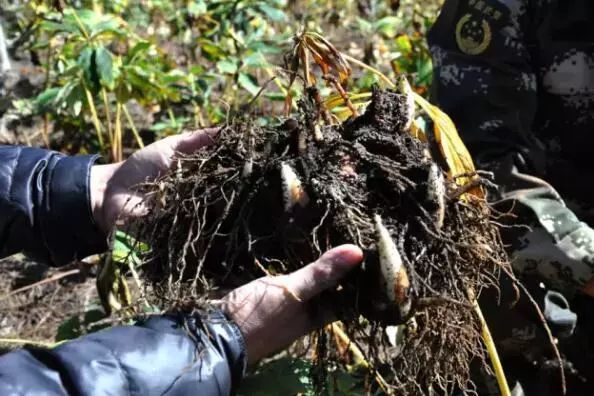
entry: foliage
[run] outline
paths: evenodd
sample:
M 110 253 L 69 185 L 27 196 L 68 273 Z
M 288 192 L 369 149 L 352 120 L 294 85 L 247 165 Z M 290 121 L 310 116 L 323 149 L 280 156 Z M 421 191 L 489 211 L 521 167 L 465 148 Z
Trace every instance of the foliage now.
M 152 0 L 148 1 L 120 0 L 112 1 L 72 1 L 0 2 L 11 22 L 10 34 L 23 50 L 29 50 L 45 68 L 46 80 L 43 89 L 34 97 L 20 99 L 18 105 L 46 118 L 43 129 L 44 143 L 55 147 L 86 152 L 100 151 L 113 160 L 121 160 L 130 149 L 185 128 L 205 126 L 223 121 L 258 94 L 261 88 L 267 87 L 258 100 L 263 122 L 269 122 L 271 116 L 279 115 L 287 92 L 293 97 L 299 96 L 300 84 L 289 88 L 292 76 L 283 63 L 283 54 L 291 48 L 291 38 L 299 29 L 321 35 L 335 44 L 340 50 L 377 68 L 392 78 L 401 73 L 407 74 L 418 93 L 427 94 L 431 76 L 431 64 L 424 37 L 437 11 L 437 1 L 327 0 L 322 2 L 287 0 Z M 362 70 L 349 90 L 351 94 L 367 90 L 379 80 L 374 74 Z M 147 122 L 129 109 L 138 103 Z M 71 131 L 61 141 L 53 130 Z M 78 139 L 82 142 L 73 146 L 69 140 Z
M 268 396 L 277 395 L 293 395 L 300 394 L 304 396 L 313 396 L 317 394 L 313 383 L 311 373 L 315 368 L 311 361 L 297 358 L 282 357 L 270 361 L 262 365 L 243 380 L 240 391 L 240 395 Z M 330 370 L 325 382 L 325 394 L 332 395 L 354 396 L 364 393 L 363 378 L 355 374 L 338 369 Z
M 90 326 L 93 332 L 109 326 L 106 324 L 95 326 L 91 326 L 95 323 L 106 317 L 105 313 L 101 310 L 99 306 L 91 306 L 81 315 L 75 315 L 64 321 L 58 328 L 55 341 L 59 342 L 62 341 L 74 339 L 88 332 Z

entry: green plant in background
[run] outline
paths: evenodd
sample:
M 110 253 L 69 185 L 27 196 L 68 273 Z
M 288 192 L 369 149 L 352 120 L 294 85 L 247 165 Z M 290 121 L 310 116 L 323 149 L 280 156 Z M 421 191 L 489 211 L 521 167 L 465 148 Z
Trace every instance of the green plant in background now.
M 66 9 L 62 14 L 50 14 L 50 21 L 44 21 L 41 27 L 50 38 L 48 50 L 53 47 L 59 53 L 48 67 L 54 67 L 53 84 L 36 98 L 36 104 L 41 111 L 52 111 L 55 117 L 80 117 L 89 116 L 95 131 L 98 149 L 115 161 L 123 160 L 123 118 L 127 122 L 137 145 L 142 147 L 143 143 L 125 103 L 133 99 L 146 106 L 159 103 L 179 102 L 180 92 L 175 86 L 185 76 L 170 66 L 154 45 L 137 37 L 122 19 L 112 15 L 104 15 L 91 10 Z M 51 45 L 51 41 L 62 40 L 58 49 Z
M 104 258 L 102 266 L 97 278 L 97 288 L 101 304 L 108 315 L 112 313 L 128 307 L 132 304 L 132 296 L 126 278 L 126 274 L 130 274 L 134 280 L 139 293 L 142 296 L 144 292 L 141 281 L 137 272 L 142 261 L 140 256 L 149 250 L 149 246 L 118 229 L 113 236 L 112 248 L 109 253 Z M 149 306 L 145 303 L 145 308 Z
M 286 357 L 280 357 L 261 366 L 252 374 L 244 379 L 241 384 L 240 395 L 264 396 L 283 395 L 294 395 L 313 396 L 318 394 L 312 380 L 311 373 L 317 369 L 310 360 Z M 360 375 L 356 371 L 348 372 L 338 369 L 330 371 L 324 381 L 325 385 L 325 394 L 349 396 L 361 395 L 365 392 L 364 381 L 364 375 Z
M 161 136 L 178 132 L 185 128 L 204 126 L 225 121 L 229 114 L 238 111 L 266 86 L 254 108 L 260 109 L 261 122 L 268 122 L 271 115 L 280 114 L 291 74 L 283 66 L 282 55 L 291 45 L 289 38 L 301 27 L 322 34 L 344 51 L 382 71 L 391 78 L 401 73 L 407 74 L 418 93 L 427 94 L 432 68 L 424 37 L 435 16 L 440 1 L 330 0 L 321 1 L 305 0 L 149 0 L 87 1 L 70 2 L 13 2 L 5 7 L 11 13 L 17 41 L 39 59 L 46 69 L 46 89 L 36 97 L 34 109 L 45 118 L 43 133 L 45 145 L 52 144 L 83 152 L 101 151 L 112 160 L 119 160 L 134 148 Z M 354 93 L 367 90 L 379 80 L 374 74 L 362 71 L 348 91 Z M 61 143 L 49 136 L 51 128 L 71 131 Z M 147 116 L 147 122 L 140 122 L 130 107 L 133 101 L 136 112 Z M 300 86 L 296 85 L 289 94 L 294 97 L 299 95 Z M 74 146 L 71 138 L 82 142 Z M 324 95 L 330 91 L 321 86 Z

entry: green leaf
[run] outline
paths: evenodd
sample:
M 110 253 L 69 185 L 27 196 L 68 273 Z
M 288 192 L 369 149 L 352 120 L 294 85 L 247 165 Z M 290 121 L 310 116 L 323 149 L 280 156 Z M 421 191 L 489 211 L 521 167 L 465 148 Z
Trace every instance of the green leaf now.
M 206 13 L 207 11 L 207 7 L 205 1 L 201 0 L 195 0 L 189 3 L 187 10 L 189 15 L 193 17 L 197 17 L 202 15 Z
M 411 53 L 412 51 L 412 44 L 410 38 L 406 35 L 402 35 L 398 37 L 397 36 L 396 41 L 397 46 L 405 55 Z
M 252 374 L 245 377 L 239 390 L 240 395 L 268 396 L 283 395 L 293 395 L 300 394 L 304 396 L 312 396 L 317 395 L 312 379 L 312 374 L 316 369 L 309 360 L 296 358 L 284 357 L 267 362 L 262 365 Z M 355 372 L 348 372 L 341 369 L 328 370 L 325 380 L 326 391 L 323 395 L 332 395 L 353 396 L 365 394 L 365 375 L 360 375 Z
M 59 89 L 53 103 L 53 105 L 58 107 L 65 108 L 67 105 L 67 99 L 72 91 L 78 83 L 74 81 L 70 81 Z
M 430 58 L 423 58 L 418 60 L 417 65 L 417 80 L 416 78 L 417 85 L 426 85 L 426 86 L 430 85 L 432 80 L 433 74 L 433 66 Z
M 258 6 L 259 10 L 265 15 L 272 21 L 277 22 L 281 22 L 286 20 L 286 16 L 284 12 L 281 10 L 277 8 L 264 3 L 260 3 Z
M 263 57 L 261 52 L 257 52 L 243 58 L 242 60 L 244 65 L 248 67 L 253 67 L 260 68 L 269 67 L 270 65 L 268 61 Z
M 284 102 L 284 101 L 286 97 L 283 93 L 279 92 L 270 92 L 264 94 L 265 97 L 273 101 L 275 101 Z
M 140 42 L 136 43 L 128 53 L 126 57 L 126 63 L 131 63 L 135 61 L 137 57 L 142 55 L 146 53 L 151 47 L 152 45 L 150 42 L 146 41 L 138 41 Z
M 361 18 L 357 18 L 356 21 L 359 30 L 365 33 L 369 33 L 373 28 L 373 26 L 371 22 L 366 20 L 366 19 Z
M 105 312 L 98 307 L 90 307 L 91 309 L 87 310 L 82 317 L 78 315 L 73 316 L 62 322 L 58 328 L 55 340 L 60 341 L 71 340 L 77 338 L 86 333 L 88 328 L 91 327 L 91 331 L 97 331 L 108 326 L 108 324 L 101 326 L 91 326 L 93 323 L 97 322 L 106 317 Z
M 236 63 L 229 59 L 224 59 L 218 62 L 217 63 L 217 68 L 221 73 L 228 74 L 234 74 L 237 72 L 238 68 L 237 63 Z
M 117 36 L 122 36 L 125 32 L 120 28 L 121 22 L 114 18 L 109 18 L 104 20 L 95 25 L 90 27 L 91 29 L 90 34 L 91 38 L 96 38 L 99 36 L 109 33 L 113 34 Z
M 309 375 L 312 366 L 310 362 L 301 359 L 285 358 L 282 358 L 272 361 L 260 367 L 256 373 L 243 379 L 240 391 L 241 395 L 265 396 L 282 395 L 291 395 L 300 394 L 313 395 L 314 389 L 312 382 Z
M 202 52 L 208 60 L 212 61 L 216 61 L 226 57 L 227 55 L 224 49 L 220 45 L 207 41 L 201 41 L 200 45 Z
M 148 251 L 150 247 L 145 243 L 140 242 L 131 236 L 122 231 L 118 230 L 115 235 L 112 251 L 112 259 L 117 262 L 122 263 L 128 261 L 135 266 L 141 265 L 142 261 L 140 255 Z
M 36 108 L 35 98 L 27 98 L 25 99 L 17 99 L 12 101 L 12 105 L 17 115 L 24 117 L 33 115 Z M 0 99 L 0 102 L 6 101 L 10 99 L 6 98 Z
M 80 53 L 77 59 L 77 63 L 80 68 L 83 72 L 86 82 L 91 85 L 95 88 L 99 82 L 98 79 L 97 72 L 93 64 L 94 62 L 93 58 L 94 54 L 94 49 L 90 47 L 85 47 Z
M 54 107 L 56 98 L 60 90 L 60 87 L 54 87 L 45 90 L 40 93 L 35 99 L 35 106 L 40 112 L 44 112 L 49 110 Z
M 374 23 L 375 30 L 380 34 L 387 38 L 391 38 L 395 37 L 398 32 L 398 28 L 403 24 L 400 18 L 393 16 L 388 16 L 379 20 Z
M 249 74 L 245 73 L 240 73 L 237 81 L 240 86 L 249 92 L 253 95 L 255 95 L 260 91 L 260 87 L 257 82 L 256 78 Z
M 99 77 L 101 84 L 111 90 L 113 90 L 115 86 L 115 79 L 113 59 L 111 52 L 104 47 L 100 46 L 95 51 L 95 60 L 97 73 Z
M 40 30 L 46 32 L 50 34 L 64 33 L 79 34 L 80 32 L 78 28 L 75 24 L 65 21 L 61 23 L 48 21 L 43 21 L 40 26 Z
M 260 40 L 249 41 L 248 48 L 249 50 L 255 52 L 259 52 L 262 54 L 279 54 L 283 52 L 282 47 L 284 43 L 277 41 L 268 43 Z

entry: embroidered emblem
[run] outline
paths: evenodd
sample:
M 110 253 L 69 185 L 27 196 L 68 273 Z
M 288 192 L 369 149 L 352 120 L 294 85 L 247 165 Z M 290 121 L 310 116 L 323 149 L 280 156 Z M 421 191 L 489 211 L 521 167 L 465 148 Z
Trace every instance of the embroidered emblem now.
M 459 21 L 456 26 L 456 41 L 461 51 L 469 55 L 478 55 L 484 52 L 490 45 L 492 38 L 492 31 L 489 22 L 483 18 L 479 21 L 470 14 L 465 14 Z

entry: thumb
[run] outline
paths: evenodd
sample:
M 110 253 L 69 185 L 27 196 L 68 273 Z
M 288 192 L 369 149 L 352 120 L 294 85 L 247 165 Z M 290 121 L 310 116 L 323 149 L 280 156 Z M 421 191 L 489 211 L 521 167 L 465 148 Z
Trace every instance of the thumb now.
M 336 285 L 340 279 L 362 262 L 363 257 L 363 253 L 360 248 L 354 245 L 343 245 L 332 249 L 327 252 L 314 262 L 296 271 L 291 274 L 287 275 L 287 285 L 302 301 L 307 301 L 327 289 Z
M 186 132 L 176 136 L 177 142 L 174 143 L 174 151 L 186 154 L 190 154 L 199 149 L 214 143 L 214 140 L 221 129 L 218 126 L 213 128 L 206 128 L 190 132 Z

